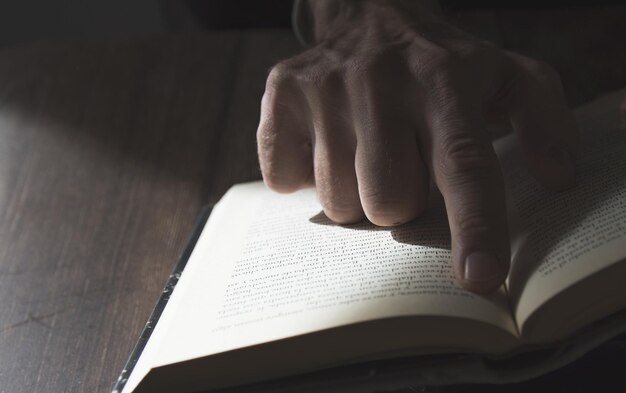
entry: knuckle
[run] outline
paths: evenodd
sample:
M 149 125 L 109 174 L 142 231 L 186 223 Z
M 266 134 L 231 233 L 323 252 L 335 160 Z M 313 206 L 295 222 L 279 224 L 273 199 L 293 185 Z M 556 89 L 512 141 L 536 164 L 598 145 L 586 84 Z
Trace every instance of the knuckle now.
M 438 47 L 429 49 L 426 54 L 419 50 L 411 62 L 413 74 L 423 87 L 448 94 L 451 86 L 464 86 L 472 77 L 478 69 L 484 69 L 486 65 L 492 66 L 502 64 L 505 58 L 501 51 L 491 44 L 484 42 L 474 42 L 456 46 L 452 49 Z
M 380 80 L 381 76 L 385 76 L 390 81 L 390 77 L 399 72 L 407 71 L 404 57 L 392 48 L 386 48 L 381 50 L 361 53 L 355 56 L 343 64 L 343 69 L 350 75 L 364 80 L 375 81 Z
M 481 142 L 470 136 L 453 136 L 443 140 L 440 147 L 440 152 L 437 161 L 437 168 L 441 174 L 447 178 L 452 179 L 460 177 L 464 177 L 478 173 L 492 172 L 498 169 L 497 164 L 491 151 Z
M 352 212 L 355 208 L 354 204 L 348 202 L 336 197 L 329 196 L 325 198 L 322 202 L 323 207 L 328 210 L 339 214 Z
M 265 169 L 267 170 L 262 170 L 263 175 L 263 179 L 268 188 L 274 191 L 281 193 L 288 193 L 293 192 L 299 189 L 302 182 L 298 181 L 291 176 L 282 175 L 279 173 L 269 168 Z
M 277 90 L 288 85 L 292 84 L 293 80 L 293 73 L 290 67 L 285 62 L 281 62 L 272 67 L 268 76 L 267 81 L 267 88 Z
M 300 102 L 299 98 L 299 86 L 295 71 L 286 62 L 281 62 L 272 67 L 266 81 L 265 92 L 262 101 L 262 108 L 271 113 L 281 111 L 279 110 L 287 109 L 295 102 Z
M 343 74 L 341 70 L 337 67 L 326 66 L 318 65 L 303 82 L 311 85 L 319 91 L 323 91 L 331 94 L 336 94 L 342 86 Z
M 296 77 L 290 67 L 283 63 L 279 63 L 273 67 L 268 76 L 266 84 L 266 88 L 261 101 L 261 108 L 259 121 L 256 135 L 259 148 L 272 145 L 278 137 L 279 134 L 294 133 L 299 133 L 305 135 L 308 131 L 304 114 L 306 113 L 307 105 Z
M 363 214 L 356 189 L 352 190 L 350 187 L 346 187 L 347 179 L 331 179 L 333 178 L 316 172 L 316 186 L 318 190 L 318 196 L 321 204 L 327 217 L 336 223 L 343 224 L 355 222 L 361 219 Z
M 322 204 L 325 214 L 333 221 L 337 223 L 349 223 L 358 220 L 362 217 L 362 211 L 360 205 L 337 199 L 330 199 L 323 203 Z
M 457 210 L 454 216 L 456 226 L 456 230 L 463 234 L 467 234 L 471 233 L 473 235 L 478 236 L 490 233 L 491 227 L 488 213 L 476 207 L 472 208 L 465 206 Z
M 362 197 L 363 205 L 366 211 L 367 216 L 374 224 L 382 226 L 388 226 L 402 224 L 415 217 L 416 213 L 409 203 L 396 195 L 391 195 L 387 192 L 383 193 L 365 193 Z
M 355 84 L 359 84 L 375 82 L 380 76 L 382 69 L 380 62 L 374 57 L 359 55 L 349 61 L 345 65 L 345 70 L 348 80 Z
M 276 89 L 274 91 L 289 93 L 286 97 L 297 98 L 297 92 L 302 92 L 310 94 L 316 94 L 323 92 L 335 93 L 339 91 L 343 83 L 344 74 L 342 65 L 332 61 L 311 61 L 305 64 L 299 64 L 304 61 L 296 58 L 287 60 L 277 64 L 270 72 L 268 79 L 268 87 Z
M 423 56 L 417 59 L 413 68 L 415 74 L 419 80 L 434 81 L 438 81 L 442 79 L 448 79 L 449 75 L 456 69 L 460 59 L 459 55 L 450 50 L 442 48 L 438 48 L 428 52 L 428 56 Z

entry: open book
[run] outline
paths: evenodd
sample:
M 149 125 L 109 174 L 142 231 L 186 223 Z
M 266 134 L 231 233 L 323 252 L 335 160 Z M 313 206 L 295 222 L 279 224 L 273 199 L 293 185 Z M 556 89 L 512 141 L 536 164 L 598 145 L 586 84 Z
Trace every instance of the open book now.
M 623 90 L 576 111 L 583 134 L 578 187 L 559 194 L 542 189 L 527 173 L 513 135 L 495 143 L 507 184 L 512 243 L 512 267 L 507 283 L 496 293 L 488 296 L 469 293 L 453 283 L 449 232 L 441 196 L 433 191 L 426 214 L 408 224 L 393 228 L 380 228 L 368 223 L 345 226 L 334 225 L 323 214 L 313 189 L 289 195 L 274 194 L 260 182 L 233 186 L 213 209 L 175 289 L 130 376 L 123 374 L 122 392 L 191 391 L 217 389 L 350 366 L 384 364 L 380 370 L 398 370 L 410 363 L 393 364 L 393 359 L 418 359 L 420 366 L 402 377 L 402 384 L 413 378 L 422 383 L 513 381 L 538 375 L 577 358 L 594 346 L 626 330 L 626 157 L 626 131 L 620 126 L 618 104 L 625 94 Z

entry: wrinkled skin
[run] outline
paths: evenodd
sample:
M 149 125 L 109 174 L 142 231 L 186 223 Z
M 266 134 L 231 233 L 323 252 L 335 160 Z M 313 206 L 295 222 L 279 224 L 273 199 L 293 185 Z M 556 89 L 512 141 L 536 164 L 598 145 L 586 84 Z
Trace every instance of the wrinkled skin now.
M 443 22 L 436 14 L 423 7 L 415 14 L 385 1 L 336 1 L 326 5 L 316 22 L 317 45 L 295 57 L 277 64 L 270 73 L 261 107 L 261 119 L 257 134 L 260 164 L 264 180 L 269 187 L 279 192 L 290 192 L 315 185 L 325 214 L 338 224 L 354 223 L 366 218 L 376 225 L 393 226 L 412 220 L 424 211 L 431 180 L 443 194 L 451 233 L 454 270 L 459 284 L 474 292 L 492 292 L 501 286 L 508 272 L 510 255 L 502 174 L 486 127 L 493 118 L 507 119 L 518 136 L 530 171 L 544 187 L 557 191 L 571 187 L 575 182 L 574 161 L 579 131 L 566 104 L 558 75 L 550 66 L 477 40 Z

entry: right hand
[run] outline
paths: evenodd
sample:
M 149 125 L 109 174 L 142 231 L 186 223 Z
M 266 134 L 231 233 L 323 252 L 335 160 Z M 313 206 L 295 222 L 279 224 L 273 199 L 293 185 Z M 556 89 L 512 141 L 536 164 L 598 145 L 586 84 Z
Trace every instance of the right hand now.
M 316 22 L 317 46 L 275 66 L 269 75 L 263 100 L 258 135 L 259 158 L 264 180 L 269 187 L 281 193 L 315 185 L 326 216 L 340 224 L 352 223 L 367 217 L 372 223 L 383 226 L 399 225 L 418 216 L 425 207 L 431 177 L 444 197 L 451 232 L 454 270 L 460 285 L 477 292 L 492 292 L 501 285 L 507 275 L 510 258 L 503 179 L 486 127 L 486 116 L 495 113 L 507 116 L 520 139 L 531 172 L 546 187 L 559 190 L 573 186 L 575 179 L 573 160 L 577 143 L 577 128 L 565 103 L 559 78 L 549 66 L 479 41 L 448 25 L 422 7 L 417 14 L 395 5 L 402 2 L 332 0 L 316 2 L 317 7 L 327 7 L 317 14 L 329 21 L 323 26 Z

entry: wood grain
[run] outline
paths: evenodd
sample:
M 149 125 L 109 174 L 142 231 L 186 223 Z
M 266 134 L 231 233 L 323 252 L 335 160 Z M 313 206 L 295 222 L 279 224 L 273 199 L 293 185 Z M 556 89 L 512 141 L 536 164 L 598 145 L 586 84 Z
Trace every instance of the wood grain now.
M 230 144 L 222 141 L 225 129 L 234 127 L 247 136 L 236 139 L 254 141 L 254 121 L 233 125 L 228 117 L 256 113 L 267 66 L 280 52 L 284 56 L 296 46 L 288 31 L 255 35 L 253 45 L 266 48 L 276 41 L 271 56 L 257 50 L 252 58 L 241 55 L 243 47 L 252 43 L 239 32 L 195 36 L 157 37 L 110 42 L 75 43 L 7 51 L 0 54 L 0 392 L 30 392 L 109 391 L 128 356 L 186 240 L 198 211 L 208 200 L 223 155 Z M 252 79 L 239 78 L 239 70 L 255 68 L 241 62 L 241 58 L 263 65 Z M 236 151 L 234 146 L 227 164 L 237 165 L 236 157 L 248 151 Z M 254 155 L 244 160 L 249 167 L 256 168 Z

